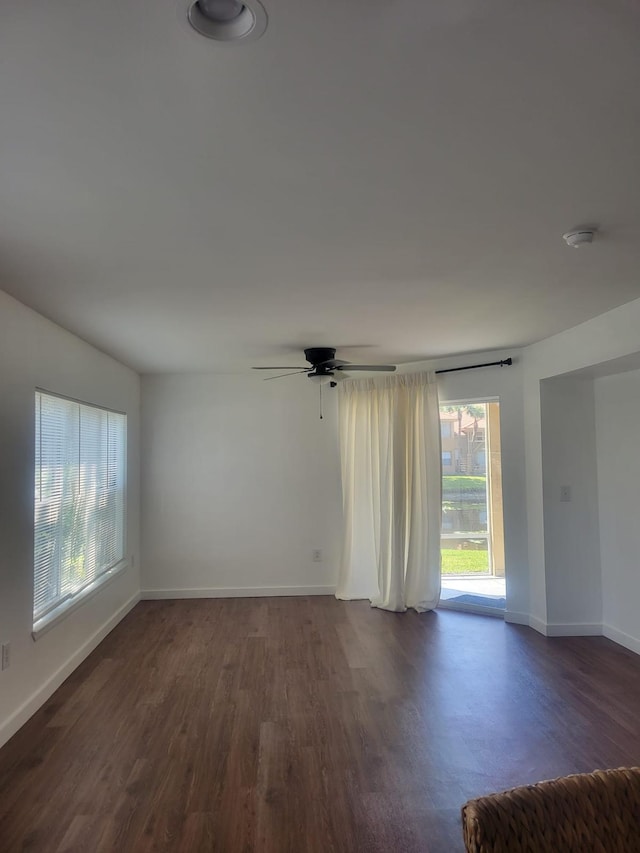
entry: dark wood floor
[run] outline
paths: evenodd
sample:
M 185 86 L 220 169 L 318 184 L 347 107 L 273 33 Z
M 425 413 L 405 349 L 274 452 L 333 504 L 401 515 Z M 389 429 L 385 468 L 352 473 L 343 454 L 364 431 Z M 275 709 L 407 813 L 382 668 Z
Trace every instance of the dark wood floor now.
M 462 850 L 459 811 L 464 800 L 494 790 L 568 773 L 640 762 L 640 658 L 602 638 L 545 639 L 528 628 L 508 625 L 494 619 L 450 612 L 393 614 L 372 609 L 364 602 L 343 603 L 328 597 L 147 602 L 139 604 L 0 753 L 0 851 L 135 851 L 302 853 Z

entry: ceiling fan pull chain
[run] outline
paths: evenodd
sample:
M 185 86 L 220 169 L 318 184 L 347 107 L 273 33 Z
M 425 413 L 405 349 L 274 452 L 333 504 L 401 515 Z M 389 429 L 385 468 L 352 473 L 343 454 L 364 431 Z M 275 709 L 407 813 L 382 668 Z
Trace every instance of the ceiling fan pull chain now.
M 322 385 L 319 385 L 320 403 L 320 419 L 323 419 L 322 406 Z

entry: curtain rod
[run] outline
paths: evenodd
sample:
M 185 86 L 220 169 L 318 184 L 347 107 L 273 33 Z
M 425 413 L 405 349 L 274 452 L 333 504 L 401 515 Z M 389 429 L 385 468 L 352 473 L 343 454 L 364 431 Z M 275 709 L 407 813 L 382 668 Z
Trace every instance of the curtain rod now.
M 503 360 L 481 364 L 477 364 L 453 368 L 437 370 L 434 372 L 437 374 L 441 374 L 466 370 L 488 367 L 495 366 L 511 366 L 513 362 L 512 358 L 510 357 Z

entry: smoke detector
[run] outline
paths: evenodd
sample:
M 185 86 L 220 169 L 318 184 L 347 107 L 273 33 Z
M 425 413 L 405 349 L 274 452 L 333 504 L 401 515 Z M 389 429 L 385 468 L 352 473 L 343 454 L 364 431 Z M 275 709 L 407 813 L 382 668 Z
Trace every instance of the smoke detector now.
M 592 243 L 595 235 L 595 229 L 580 229 L 574 231 L 568 232 L 563 235 L 563 238 L 567 244 L 569 246 L 577 249 L 585 245 Z

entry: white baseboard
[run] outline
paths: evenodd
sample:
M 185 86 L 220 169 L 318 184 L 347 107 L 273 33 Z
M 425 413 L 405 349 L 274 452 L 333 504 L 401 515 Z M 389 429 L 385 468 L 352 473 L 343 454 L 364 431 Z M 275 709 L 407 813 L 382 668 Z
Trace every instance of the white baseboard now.
M 142 600 L 175 599 L 210 598 L 263 597 L 275 597 L 331 595 L 335 594 L 335 586 L 308 586 L 286 587 L 270 586 L 272 587 L 218 588 L 192 589 L 156 589 L 142 590 L 140 596 Z
M 545 636 L 547 636 L 547 623 L 543 620 L 532 615 L 529 618 L 529 626 Z
M 551 637 L 588 636 L 602 636 L 602 623 L 547 623 L 546 630 L 546 636 Z
M 548 623 L 536 617 L 532 616 L 529 619 L 529 626 L 548 637 L 592 636 L 602 636 L 603 632 L 603 627 L 601 623 Z
M 640 654 L 640 639 L 625 633 L 610 625 L 599 623 L 547 623 L 532 615 L 529 619 L 529 625 L 544 635 L 550 637 L 591 636 L 603 636 L 635 653 Z
M 640 640 L 613 627 L 605 624 L 602 632 L 604 636 L 613 641 L 638 654 L 640 654 Z
M 504 611 L 504 620 L 509 623 L 530 626 L 530 618 L 528 613 L 512 611 Z
M 114 614 L 36 691 L 0 726 L 0 747 L 10 739 L 44 703 L 66 679 L 99 644 L 139 601 L 140 597 L 137 592 Z

